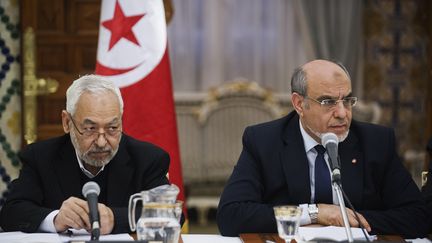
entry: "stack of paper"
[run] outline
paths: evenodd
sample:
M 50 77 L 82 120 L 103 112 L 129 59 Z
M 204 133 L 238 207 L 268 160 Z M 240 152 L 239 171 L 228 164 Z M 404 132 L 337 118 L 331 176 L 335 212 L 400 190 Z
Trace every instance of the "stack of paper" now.
M 348 240 L 344 227 L 329 226 L 325 227 L 299 227 L 299 235 L 302 240 L 307 241 L 316 241 L 320 240 L 333 241 L 344 241 Z M 366 241 L 363 233 L 360 228 L 351 228 L 352 234 L 354 240 L 362 240 Z M 377 239 L 376 236 L 371 236 L 366 232 L 367 237 L 371 240 Z
M 17 243 L 59 243 L 73 241 L 86 241 L 90 240 L 90 234 L 84 231 L 75 231 L 71 234 L 44 233 L 34 233 L 12 232 L 8 232 L 0 233 L 0 242 Z M 104 235 L 100 236 L 100 241 L 116 241 L 114 240 L 123 241 L 133 241 L 133 238 L 128 234 L 113 234 L 109 235 Z

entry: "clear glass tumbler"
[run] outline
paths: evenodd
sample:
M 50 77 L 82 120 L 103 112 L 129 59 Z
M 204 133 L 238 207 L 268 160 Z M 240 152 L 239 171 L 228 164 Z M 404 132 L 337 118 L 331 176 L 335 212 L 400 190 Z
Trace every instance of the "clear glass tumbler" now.
M 284 205 L 278 206 L 273 207 L 276 220 L 279 237 L 285 240 L 286 243 L 290 243 L 292 239 L 296 237 L 298 233 L 298 228 L 300 223 L 300 219 L 302 214 L 302 208 L 297 206 L 291 205 Z

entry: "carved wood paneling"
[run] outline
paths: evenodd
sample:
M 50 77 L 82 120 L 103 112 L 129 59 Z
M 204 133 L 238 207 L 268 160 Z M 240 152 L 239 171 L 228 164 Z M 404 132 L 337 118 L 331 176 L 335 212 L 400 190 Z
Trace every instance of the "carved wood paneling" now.
M 51 137 L 63 134 L 63 130 L 61 126 L 61 112 L 65 105 L 65 93 L 67 88 L 78 75 L 92 73 L 95 67 L 100 11 L 100 0 L 22 0 L 21 5 L 21 14 L 22 30 L 29 26 L 34 28 L 36 34 L 37 54 L 37 75 L 41 77 L 51 77 L 57 79 L 59 83 L 59 87 L 56 93 L 38 98 L 38 141 Z
M 64 44 L 58 43 L 46 43 L 42 44 L 39 44 L 37 48 L 37 67 L 39 71 L 46 72 L 54 71 L 67 72 L 68 56 L 64 54 L 67 53 L 67 46 Z
M 82 44 L 78 46 L 75 46 L 75 60 L 76 70 L 79 70 L 80 75 L 81 74 L 94 72 L 95 68 L 96 53 L 97 49 L 95 49 L 93 45 L 89 44 Z
M 36 0 L 35 9 L 29 11 L 36 12 L 31 14 L 36 14 L 37 34 L 40 34 L 46 32 L 64 32 L 65 24 L 65 20 L 64 15 L 65 11 L 64 4 L 66 1 L 41 0 L 40 0 Z
M 79 35 L 88 35 L 97 36 L 99 26 L 100 10 L 100 1 L 77 0 L 75 1 L 70 1 L 71 17 L 70 15 L 71 27 L 71 31 Z

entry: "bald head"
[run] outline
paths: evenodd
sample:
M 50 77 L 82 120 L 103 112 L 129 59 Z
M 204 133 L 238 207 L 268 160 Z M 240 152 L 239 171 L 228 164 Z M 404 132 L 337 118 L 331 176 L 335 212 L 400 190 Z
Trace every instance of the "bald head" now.
M 295 92 L 303 96 L 306 96 L 309 87 L 308 83 L 311 82 L 324 79 L 325 80 L 330 80 L 333 78 L 338 77 L 343 78 L 351 82 L 350 76 L 346 68 L 340 63 L 333 62 L 326 60 L 318 59 L 307 63 L 300 67 L 295 70 L 292 76 L 291 83 L 291 90 L 293 94 Z

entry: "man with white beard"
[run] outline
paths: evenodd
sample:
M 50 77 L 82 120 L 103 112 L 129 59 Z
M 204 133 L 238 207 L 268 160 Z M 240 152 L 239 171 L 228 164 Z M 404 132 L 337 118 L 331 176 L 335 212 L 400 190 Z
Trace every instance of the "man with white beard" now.
M 12 182 L 9 194 L 0 214 L 0 226 L 6 231 L 41 232 L 63 232 L 69 229 L 91 229 L 88 215 L 89 211 L 88 205 L 81 193 L 82 186 L 89 181 L 95 181 L 100 187 L 98 210 L 100 215 L 100 229 L 102 234 L 129 232 L 127 207 L 129 198 L 132 194 L 158 186 L 169 183 L 166 176 L 169 166 L 169 155 L 160 148 L 148 143 L 136 140 L 123 133 L 122 126 L 123 101 L 119 89 L 110 81 L 96 75 L 88 75 L 75 80 L 66 93 L 66 110 L 61 111 L 62 123 L 65 135 L 29 145 L 20 152 L 19 156 L 23 165 L 19 177 Z

